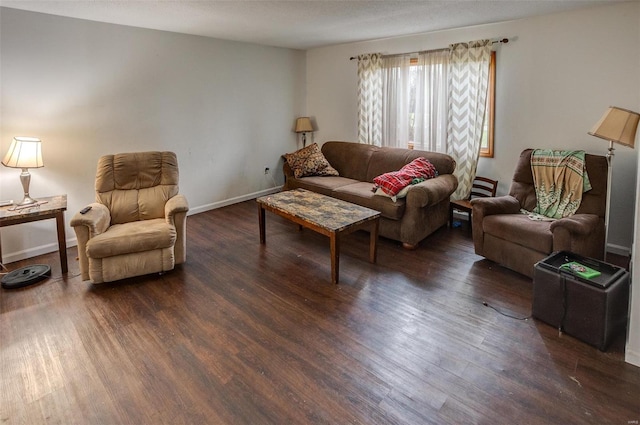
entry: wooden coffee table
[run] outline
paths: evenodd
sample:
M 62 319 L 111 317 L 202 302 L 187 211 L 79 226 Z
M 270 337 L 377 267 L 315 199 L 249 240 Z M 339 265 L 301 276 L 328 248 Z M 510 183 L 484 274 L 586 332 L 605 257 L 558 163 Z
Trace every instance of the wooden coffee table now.
M 370 234 L 369 258 L 371 263 L 376 263 L 377 246 L 380 212 L 368 208 L 302 189 L 295 189 L 257 198 L 259 210 L 260 243 L 265 245 L 265 210 L 269 211 L 330 238 L 331 278 L 333 283 L 337 284 L 339 279 L 339 254 L 341 237 L 361 229 L 368 230 Z

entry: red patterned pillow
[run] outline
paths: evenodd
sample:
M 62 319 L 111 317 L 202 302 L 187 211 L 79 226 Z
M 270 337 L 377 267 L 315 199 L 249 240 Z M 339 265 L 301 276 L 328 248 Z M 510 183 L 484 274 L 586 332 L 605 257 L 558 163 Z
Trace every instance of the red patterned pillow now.
M 383 174 L 374 178 L 374 184 L 390 196 L 395 196 L 404 188 L 410 184 L 415 179 L 429 179 L 437 176 L 437 172 L 434 165 L 430 161 L 423 157 L 419 157 L 404 166 L 398 171 L 391 172 Z

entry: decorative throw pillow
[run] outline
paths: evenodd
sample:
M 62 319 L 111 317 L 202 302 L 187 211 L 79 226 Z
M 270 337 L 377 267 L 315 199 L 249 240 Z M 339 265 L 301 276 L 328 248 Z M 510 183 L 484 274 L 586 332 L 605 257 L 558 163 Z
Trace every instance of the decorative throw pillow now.
M 404 166 L 398 171 L 391 172 L 383 174 L 374 178 L 375 189 L 381 188 L 387 195 L 392 197 L 397 196 L 400 191 L 412 183 L 413 179 L 428 179 L 436 177 L 438 174 L 434 166 L 430 161 L 423 157 L 419 157 Z
M 314 143 L 293 153 L 283 155 L 293 172 L 295 177 L 299 178 L 307 176 L 338 176 L 339 174 L 328 162 L 322 153 L 317 143 Z

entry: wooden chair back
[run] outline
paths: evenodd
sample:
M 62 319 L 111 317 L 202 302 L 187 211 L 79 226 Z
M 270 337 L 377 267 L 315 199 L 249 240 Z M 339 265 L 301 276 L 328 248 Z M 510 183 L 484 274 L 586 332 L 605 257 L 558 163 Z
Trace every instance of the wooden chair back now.
M 474 180 L 472 185 L 472 189 L 470 193 L 469 199 L 476 197 L 494 197 L 496 196 L 498 181 L 487 178 L 486 177 L 476 176 Z
M 472 208 L 470 202 L 471 199 L 475 197 L 494 197 L 496 196 L 498 181 L 488 178 L 480 176 L 476 176 L 472 185 L 472 189 L 468 198 L 464 200 L 451 201 L 449 213 L 449 225 L 453 227 L 453 214 L 454 210 L 468 214 L 469 229 L 471 230 L 471 216 Z

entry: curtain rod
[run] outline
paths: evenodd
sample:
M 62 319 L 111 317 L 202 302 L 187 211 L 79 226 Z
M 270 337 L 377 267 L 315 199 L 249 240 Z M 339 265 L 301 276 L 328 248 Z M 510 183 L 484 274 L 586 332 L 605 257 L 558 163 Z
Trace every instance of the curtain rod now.
M 428 53 L 441 51 L 446 50 L 448 50 L 448 48 L 441 48 L 439 49 L 427 50 L 415 52 L 407 53 L 403 53 L 388 55 L 381 55 L 384 57 L 391 57 L 398 56 L 415 53 Z M 504 43 L 505 44 L 509 42 L 509 38 L 504 38 L 496 40 L 492 40 L 492 44 L 500 43 Z M 349 58 L 352 60 L 357 59 L 357 57 L 353 56 Z

